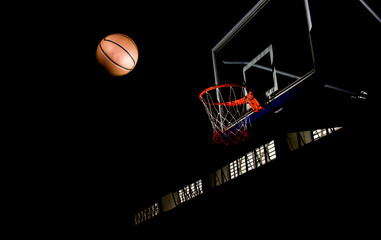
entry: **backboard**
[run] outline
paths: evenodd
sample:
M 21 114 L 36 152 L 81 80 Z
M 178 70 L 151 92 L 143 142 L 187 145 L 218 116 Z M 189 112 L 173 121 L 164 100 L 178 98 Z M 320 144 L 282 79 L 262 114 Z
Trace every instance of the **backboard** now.
M 254 116 L 258 117 L 274 109 L 289 98 L 297 88 L 296 86 L 307 80 L 315 71 L 314 53 L 310 33 L 312 26 L 308 2 L 307 0 L 289 1 L 259 0 L 253 7 L 212 49 L 212 55 L 215 81 L 215 85 L 231 83 L 247 86 L 253 93 L 255 97 L 264 108 L 261 112 Z M 255 117 L 249 114 L 251 119 Z
M 325 105 L 334 110 L 333 103 L 337 103 L 336 107 L 342 109 L 348 98 L 359 99 L 367 99 L 360 94 L 374 91 L 374 76 L 378 76 L 379 60 L 373 57 L 380 53 L 381 29 L 381 14 L 374 0 L 367 0 L 332 1 L 328 3 L 324 1 L 298 0 L 293 1 L 271 0 L 257 0 L 254 5 L 212 49 L 212 55 L 215 85 L 228 84 L 236 84 L 244 86 L 251 92 L 263 108 L 260 112 L 254 112 L 247 104 L 245 116 L 232 124 L 228 131 L 234 131 L 241 126 L 243 121 L 248 124 L 268 113 L 278 113 L 286 108 L 290 112 L 298 113 L 298 107 L 311 110 L 311 114 L 315 115 L 314 109 L 318 109 Z M 326 108 L 324 113 L 329 119 L 336 111 L 328 113 Z M 295 101 L 289 101 L 296 96 L 302 96 Z M 353 111 L 349 106 L 348 111 Z M 305 112 L 301 112 L 304 118 Z M 310 96 L 307 101 L 306 96 Z

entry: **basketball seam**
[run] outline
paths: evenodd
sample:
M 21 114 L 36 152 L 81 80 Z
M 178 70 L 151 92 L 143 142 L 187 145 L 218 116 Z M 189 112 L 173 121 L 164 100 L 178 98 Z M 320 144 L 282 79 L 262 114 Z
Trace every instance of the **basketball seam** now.
M 128 36 L 123 34 L 118 33 L 116 34 L 126 38 L 131 41 L 131 42 L 137 49 L 137 46 L 135 42 L 129 37 Z
M 105 38 L 104 39 L 104 40 L 112 43 L 118 46 L 124 50 L 131 58 L 133 61 L 135 67 L 136 64 L 135 59 L 133 57 L 128 51 L 128 50 L 124 48 L 124 47 L 117 43 L 111 40 L 109 40 Z
M 100 49 L 107 59 L 108 59 L 117 66 L 125 70 L 128 70 L 129 71 L 133 69 L 129 69 L 120 65 L 111 59 L 104 51 L 100 43 L 99 45 Z

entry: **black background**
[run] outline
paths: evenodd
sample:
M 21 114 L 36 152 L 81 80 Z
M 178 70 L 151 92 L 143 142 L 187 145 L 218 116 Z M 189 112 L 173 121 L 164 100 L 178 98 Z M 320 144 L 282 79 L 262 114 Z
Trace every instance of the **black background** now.
M 41 69 L 47 77 L 41 84 L 43 113 L 48 109 L 50 117 L 49 126 L 50 132 L 44 140 L 48 142 L 49 156 L 55 167 L 46 169 L 51 177 L 59 181 L 53 184 L 57 195 L 52 214 L 65 229 L 82 232 L 93 231 L 98 228 L 114 229 L 118 232 L 130 227 L 132 215 L 152 204 L 153 199 L 157 199 L 188 184 L 222 164 L 221 158 L 224 154 L 234 155 L 230 148 L 212 143 L 212 130 L 206 113 L 198 97 L 200 92 L 214 84 L 211 49 L 255 3 L 243 0 L 240 5 L 232 7 L 231 3 L 195 1 L 191 3 L 151 2 L 117 2 L 69 9 L 60 18 L 69 20 L 59 23 L 50 33 L 60 44 L 44 45 L 46 58 L 59 62 L 49 62 Z M 95 52 L 98 44 L 103 38 L 112 33 L 122 33 L 132 38 L 138 46 L 139 58 L 135 69 L 123 77 L 111 77 L 96 63 Z M 52 50 L 59 49 L 59 54 Z
M 23 135 L 22 141 L 27 147 L 22 150 L 31 160 L 24 164 L 24 168 L 37 182 L 27 182 L 28 190 L 26 194 L 29 223 L 41 218 L 44 224 L 37 224 L 33 231 L 51 232 L 55 236 L 64 234 L 85 236 L 101 233 L 108 237 L 108 231 L 124 237 L 123 232 L 129 230 L 133 214 L 151 205 L 153 200 L 175 191 L 225 165 L 245 148 L 245 144 L 226 146 L 213 143 L 211 126 L 198 96 L 201 91 L 214 84 L 211 49 L 254 5 L 255 1 L 243 0 L 238 3 L 216 1 L 168 2 L 124 2 L 117 1 L 78 6 L 69 4 L 54 7 L 34 23 L 33 49 L 31 53 L 33 65 L 22 82 L 17 82 L 26 93 L 19 125 Z M 323 127 L 327 123 L 341 123 L 359 112 L 347 111 L 358 105 L 342 93 L 321 92 L 321 86 L 311 94 L 307 91 L 301 98 L 289 103 L 294 107 L 271 119 L 267 118 L 258 122 L 258 138 L 252 138 L 251 142 L 267 138 L 277 131 L 285 132 Z M 345 40 L 325 35 L 325 13 L 315 17 L 323 25 L 315 24 L 315 46 L 318 68 L 327 70 L 319 72 L 320 79 L 357 91 L 357 82 L 339 80 L 343 67 L 347 68 L 346 63 L 351 62 L 350 69 L 359 66 L 350 61 L 341 61 L 352 56 Z M 112 33 L 123 33 L 132 38 L 138 46 L 139 58 L 135 69 L 124 77 L 112 77 L 106 74 L 96 61 L 95 54 L 96 48 L 101 39 Z M 331 57 L 331 39 L 345 46 L 338 52 L 344 56 L 337 61 Z M 366 90 L 372 99 L 372 82 L 368 76 L 372 76 L 372 70 L 362 82 L 361 88 Z M 367 56 L 369 52 L 353 51 L 360 56 Z M 359 77 L 362 71 L 358 69 L 354 76 Z M 374 70 L 375 62 L 371 61 L 370 68 Z M 334 17 L 337 11 L 327 11 Z M 354 126 L 358 118 L 348 124 Z M 373 44 L 374 39 L 363 40 Z M 322 97 L 331 97 L 321 103 Z M 349 77 L 352 73 L 345 72 L 345 77 Z M 354 26 L 355 19 L 347 27 Z M 338 61 L 341 68 L 334 66 Z M 335 32 L 334 28 L 327 30 Z

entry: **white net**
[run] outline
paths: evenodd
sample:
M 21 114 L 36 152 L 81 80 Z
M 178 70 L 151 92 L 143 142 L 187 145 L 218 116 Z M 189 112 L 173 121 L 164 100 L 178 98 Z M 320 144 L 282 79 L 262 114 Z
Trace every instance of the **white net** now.
M 248 123 L 247 116 L 254 111 L 257 112 L 262 108 L 253 96 L 253 94 L 244 87 L 233 84 L 225 84 L 211 87 L 205 90 L 200 94 L 200 98 L 205 108 L 213 129 L 213 140 L 217 143 L 223 143 L 227 145 L 231 142 L 237 143 L 241 140 L 245 140 L 248 136 L 247 131 L 247 127 Z

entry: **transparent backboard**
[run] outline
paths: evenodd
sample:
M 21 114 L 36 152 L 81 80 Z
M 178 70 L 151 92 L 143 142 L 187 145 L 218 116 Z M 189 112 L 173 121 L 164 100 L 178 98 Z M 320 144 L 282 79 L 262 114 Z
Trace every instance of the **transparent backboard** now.
M 246 125 L 268 113 L 279 113 L 283 108 L 291 109 L 296 103 L 288 100 L 298 95 L 303 96 L 309 95 L 314 91 L 317 97 L 319 93 L 329 93 L 330 99 L 325 95 L 327 105 L 344 94 L 357 98 L 364 92 L 373 91 L 377 89 L 374 85 L 375 76 L 379 75 L 379 60 L 375 56 L 380 53 L 381 14 L 375 0 L 332 1 L 328 2 L 324 1 L 298 0 L 289 1 L 275 0 L 258 0 L 253 2 L 253 7 L 247 13 L 212 49 L 212 54 L 215 85 L 226 84 L 236 84 L 244 86 L 250 90 L 263 108 L 261 111 L 254 113 L 248 105 L 246 107 L 247 113 L 241 115 L 244 116 L 232 125 L 230 131 L 240 127 L 243 120 Z M 316 100 L 315 108 L 320 106 L 320 100 Z M 305 105 L 313 104 L 311 98 Z M 328 88 L 330 92 L 322 92 Z
M 313 74 L 315 70 L 314 56 L 310 33 L 312 25 L 310 17 L 308 2 L 303 0 L 289 1 L 261 0 L 256 3 L 253 7 L 218 43 L 212 50 L 213 63 L 216 85 L 227 83 L 233 83 L 247 86 L 254 94 L 254 96 L 262 106 L 266 106 L 290 90 Z

